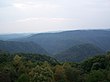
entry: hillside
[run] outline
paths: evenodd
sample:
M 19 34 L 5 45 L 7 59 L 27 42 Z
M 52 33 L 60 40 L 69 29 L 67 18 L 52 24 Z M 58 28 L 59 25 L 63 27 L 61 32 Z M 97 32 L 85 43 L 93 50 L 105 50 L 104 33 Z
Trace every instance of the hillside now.
M 55 54 L 55 58 L 59 60 L 60 61 L 66 61 L 73 62 L 77 62 L 85 60 L 85 59 L 99 54 L 103 54 L 105 52 L 103 50 L 98 47 L 91 44 L 80 44 L 82 45 L 77 45 L 70 48 L 56 55 Z
M 9 61 L 13 60 L 13 58 L 17 55 L 21 57 L 22 57 L 22 59 L 26 60 L 24 61 L 38 62 L 46 62 L 44 61 L 50 62 L 48 63 L 54 65 L 59 63 L 56 59 L 46 55 L 37 54 L 29 53 L 10 53 L 3 51 L 0 50 L 0 64 L 4 62 L 11 62 Z
M 55 59 L 51 57 L 45 55 L 33 54 L 25 54 L 21 53 L 15 54 L 5 53 L 7 52 L 1 53 L 0 51 L 0 82 L 74 82 L 72 81 L 77 82 L 110 82 L 110 52 L 107 52 L 107 54 L 95 56 L 86 60 L 82 62 L 74 63 L 76 62 L 59 62 Z
M 34 53 L 43 54 L 47 54 L 47 52 L 41 47 L 35 43 L 31 42 L 24 42 L 10 41 L 0 41 L 0 50 L 5 51 L 12 53 L 16 53 L 20 52 L 25 53 Z
M 67 31 L 56 33 L 47 33 L 33 34 L 32 36 L 22 39 L 17 39 L 15 40 L 24 41 L 32 41 L 38 44 L 43 47 L 46 51 L 53 55 L 56 54 L 57 54 L 62 51 L 67 49 L 76 45 L 88 43 L 92 43 L 92 44 L 97 46 L 102 49 L 106 51 L 109 51 L 110 49 L 110 30 L 76 30 L 74 31 Z
M 19 34 L 16 33 L 14 34 L 0 34 L 0 40 L 5 40 L 18 39 L 27 37 L 31 35 L 30 33 L 17 33 Z

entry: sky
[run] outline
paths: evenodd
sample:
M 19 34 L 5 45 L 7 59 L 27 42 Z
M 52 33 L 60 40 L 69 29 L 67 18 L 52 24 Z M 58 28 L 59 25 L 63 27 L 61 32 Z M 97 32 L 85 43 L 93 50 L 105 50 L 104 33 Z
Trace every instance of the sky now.
M 35 32 L 33 33 L 44 32 L 55 31 L 70 30 L 89 29 L 110 29 L 110 0 L 0 0 L 0 34 L 3 33 L 30 33 Z

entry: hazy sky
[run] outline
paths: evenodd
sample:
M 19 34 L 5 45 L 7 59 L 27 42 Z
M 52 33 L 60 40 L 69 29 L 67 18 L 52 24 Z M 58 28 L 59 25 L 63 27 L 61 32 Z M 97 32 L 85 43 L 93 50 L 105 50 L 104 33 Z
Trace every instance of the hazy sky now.
M 0 0 L 0 33 L 8 33 L 31 32 L 42 32 L 53 31 L 57 31 L 71 29 L 101 29 L 106 28 L 104 29 L 110 28 L 110 0 Z

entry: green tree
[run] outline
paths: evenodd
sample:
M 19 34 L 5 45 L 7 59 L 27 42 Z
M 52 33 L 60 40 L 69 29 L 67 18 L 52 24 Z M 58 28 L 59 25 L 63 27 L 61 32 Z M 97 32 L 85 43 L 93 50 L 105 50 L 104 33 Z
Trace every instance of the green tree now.
M 87 77 L 87 81 L 85 82 L 104 82 L 105 78 L 106 80 L 106 74 L 105 76 L 104 71 L 100 70 L 94 70 L 92 71 L 91 71 L 89 75 Z
M 75 68 L 67 67 L 69 68 L 65 69 L 65 73 L 66 77 L 69 82 L 81 82 L 81 71 Z
M 21 63 L 22 57 L 21 57 L 18 55 L 16 55 L 13 59 L 13 63 L 16 67 Z
M 38 65 L 34 68 L 33 68 L 29 74 L 30 77 L 31 75 L 31 81 L 34 82 L 53 82 L 54 81 L 53 74 L 52 70 L 50 68 L 46 67 L 43 67 Z
M 18 78 L 19 79 L 15 82 L 30 82 L 30 80 L 28 76 L 29 75 L 23 74 Z
M 55 80 L 57 82 L 66 82 L 65 70 L 64 70 L 63 66 L 57 65 L 55 68 L 55 76 L 54 74 Z

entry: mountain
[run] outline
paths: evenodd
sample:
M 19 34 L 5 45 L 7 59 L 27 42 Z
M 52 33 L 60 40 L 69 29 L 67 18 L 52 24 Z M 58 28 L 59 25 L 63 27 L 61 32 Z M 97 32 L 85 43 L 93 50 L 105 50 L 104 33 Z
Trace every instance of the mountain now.
M 30 33 L 22 33 L 18 34 L 1 34 L 0 36 L 0 40 L 5 40 L 18 39 L 27 37 L 31 35 Z
M 26 53 L 32 53 L 43 54 L 47 54 L 47 52 L 41 47 L 37 44 L 32 42 L 24 42 L 10 41 L 0 41 L 0 50 L 2 51 L 6 51 L 12 53 L 19 53 L 17 52 Z
M 18 39 L 16 40 L 23 41 L 32 41 L 38 44 L 42 47 L 49 53 L 53 55 L 58 54 L 58 53 L 67 49 L 76 45 L 89 43 L 97 46 L 105 51 L 109 51 L 110 49 L 110 30 L 76 30 L 74 31 L 67 31 L 55 33 L 46 33 L 34 34 L 29 37 L 20 39 Z
M 90 57 L 100 54 L 103 54 L 105 52 L 103 50 L 96 46 L 91 44 L 79 44 L 81 45 L 77 45 L 70 48 L 64 51 L 63 51 L 60 53 L 56 55 L 55 54 L 55 58 L 61 61 L 65 61 L 74 62 L 72 61 L 77 62 L 82 61 L 87 58 Z

